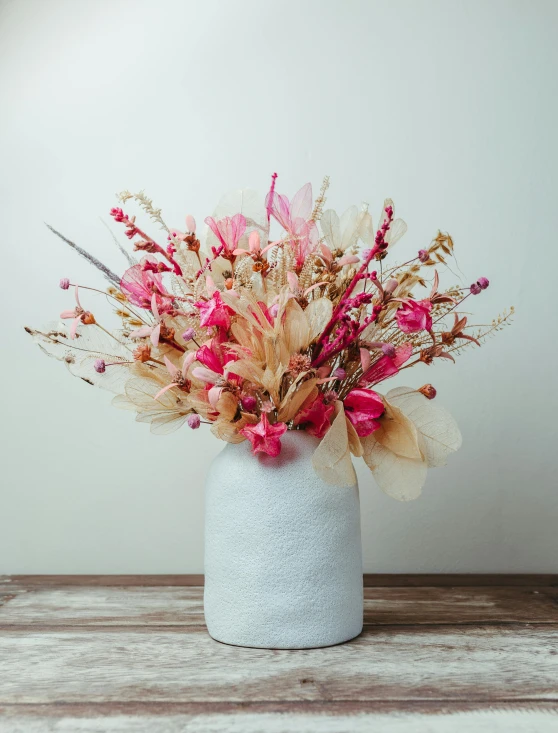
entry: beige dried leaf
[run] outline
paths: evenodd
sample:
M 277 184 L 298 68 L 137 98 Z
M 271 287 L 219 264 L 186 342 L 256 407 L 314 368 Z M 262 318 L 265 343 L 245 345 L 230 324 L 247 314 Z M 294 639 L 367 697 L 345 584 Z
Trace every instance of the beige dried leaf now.
M 398 407 L 414 424 L 420 436 L 422 449 L 429 467 L 436 467 L 445 465 L 449 454 L 458 450 L 462 443 L 462 437 L 456 422 L 449 412 L 444 408 L 435 404 L 419 392 L 407 387 L 400 387 L 390 391 L 386 398 L 393 405 Z
M 318 379 L 311 379 L 304 382 L 299 386 L 298 378 L 289 388 L 281 403 L 278 415 L 278 421 L 284 422 L 288 422 L 294 418 L 301 408 L 303 404 L 307 399 L 310 401 L 316 398 L 318 393 L 316 385 Z
M 362 440 L 363 459 L 371 470 L 378 485 L 386 494 L 399 501 L 409 501 L 415 499 L 420 495 L 426 479 L 427 465 L 425 460 L 415 460 L 397 455 L 376 440 L 373 433 Z
M 356 475 L 351 457 L 345 415 L 342 402 L 338 401 L 336 405 L 336 416 L 329 430 L 316 449 L 312 457 L 312 463 L 315 471 L 326 483 L 343 487 L 348 487 L 356 484 Z
M 309 343 L 315 341 L 322 333 L 332 316 L 333 306 L 331 300 L 322 297 L 311 301 L 304 312 L 309 328 Z
M 386 409 L 381 421 L 381 427 L 374 432 L 374 438 L 386 448 L 398 455 L 407 458 L 421 461 L 423 457 L 420 450 L 418 432 L 413 422 L 397 407 L 391 404 L 386 399 L 385 404 Z

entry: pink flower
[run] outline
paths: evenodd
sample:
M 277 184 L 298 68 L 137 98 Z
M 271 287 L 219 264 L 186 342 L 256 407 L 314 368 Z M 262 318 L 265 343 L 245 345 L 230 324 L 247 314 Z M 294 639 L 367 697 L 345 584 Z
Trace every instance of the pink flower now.
M 401 331 L 405 333 L 415 333 L 423 330 L 430 331 L 432 327 L 432 318 L 430 314 L 432 307 L 432 303 L 428 300 L 417 301 L 413 300 L 406 300 L 396 313 L 396 317 L 397 323 Z
M 363 375 L 359 382 L 359 385 L 366 386 L 377 384 L 385 379 L 398 373 L 400 367 L 411 357 L 413 350 L 413 346 L 408 343 L 394 349 L 394 354 L 386 354 L 373 364 Z
M 152 344 L 156 347 L 158 347 L 162 323 L 161 315 L 159 312 L 157 304 L 157 296 L 153 294 L 151 302 L 151 309 L 155 319 L 155 323 L 151 326 L 143 326 L 130 332 L 129 336 L 133 339 L 136 338 L 141 338 L 150 337 Z
M 203 327 L 215 326 L 224 328 L 225 330 L 229 329 L 231 322 L 230 316 L 233 312 L 223 301 L 219 291 L 215 290 L 211 298 L 207 301 L 200 301 L 193 304 L 200 311 L 200 325 Z
M 91 325 L 96 323 L 95 319 L 92 313 L 83 309 L 79 299 L 78 287 L 76 284 L 75 289 L 75 293 L 76 307 L 72 310 L 65 310 L 60 315 L 60 319 L 73 319 L 70 329 L 69 335 L 71 339 L 74 339 L 76 335 L 79 323 L 87 325 Z
M 309 221 L 312 211 L 312 189 L 311 184 L 307 183 L 296 193 L 291 201 L 285 196 L 271 190 L 266 199 L 266 206 L 268 213 L 272 215 L 289 235 L 291 239 L 291 245 L 295 251 L 296 269 L 300 270 L 309 254 L 317 247 L 320 237 L 315 221 Z
M 385 410 L 384 405 L 379 395 L 371 390 L 357 388 L 352 390 L 344 399 L 345 412 L 347 417 L 353 425 L 357 433 L 361 438 L 369 435 L 379 428 L 381 424 L 377 418 L 381 417 Z
M 482 289 L 479 283 L 473 283 L 470 287 L 470 293 L 474 295 L 477 295 L 481 293 Z
M 229 257 L 233 257 L 234 250 L 236 250 L 239 241 L 243 235 L 246 229 L 246 218 L 241 214 L 237 214 L 232 217 L 225 217 L 217 221 L 212 217 L 207 217 L 205 221 L 224 248 L 223 256 Z
M 126 270 L 121 280 L 120 285 L 122 291 L 130 303 L 145 309 L 151 308 L 153 294 L 157 295 L 157 303 L 159 311 L 163 312 L 172 309 L 172 296 L 165 290 L 162 280 L 161 274 L 157 272 L 145 271 L 141 263 Z M 164 299 L 167 299 L 166 304 Z
M 302 425 L 307 433 L 322 439 L 330 427 L 330 419 L 336 407 L 332 404 L 325 405 L 323 395 L 319 395 L 312 403 L 302 408 L 294 419 L 294 426 Z
M 59 283 L 59 287 L 64 290 L 66 290 L 69 288 L 70 284 L 69 278 L 62 278 Z
M 482 289 L 487 289 L 489 285 L 489 281 L 486 277 L 482 277 L 478 279 L 477 283 L 480 287 Z
M 271 425 L 265 412 L 261 416 L 260 422 L 255 425 L 247 425 L 239 432 L 251 442 L 253 455 L 259 452 L 263 452 L 273 457 L 277 457 L 281 450 L 281 445 L 280 436 L 284 434 L 287 429 L 287 425 L 281 422 Z

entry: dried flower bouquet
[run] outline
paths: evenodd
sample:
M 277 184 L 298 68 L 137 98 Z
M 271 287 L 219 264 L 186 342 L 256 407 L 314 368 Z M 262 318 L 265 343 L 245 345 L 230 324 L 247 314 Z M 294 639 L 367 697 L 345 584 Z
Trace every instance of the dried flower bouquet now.
M 254 452 L 277 456 L 281 449 L 281 436 L 288 430 L 304 430 L 319 439 L 312 461 L 317 474 L 330 484 L 351 485 L 356 481 L 351 455 L 363 458 L 383 491 L 402 501 L 419 496 L 429 467 L 439 466 L 462 444 L 459 429 L 449 413 L 432 402 L 437 390 L 429 383 L 416 390 L 402 386 L 381 395 L 381 383 L 410 366 L 451 359 L 467 346 L 478 343 L 510 321 L 513 308 L 485 329 L 472 331 L 462 310 L 463 301 L 489 287 L 484 276 L 468 287 L 440 290 L 437 268 L 454 255 L 451 236 L 439 232 L 430 245 L 402 264 L 386 265 L 386 258 L 408 227 L 394 215 L 393 201 L 386 199 L 375 229 L 368 209 L 352 206 L 340 217 L 333 209 L 324 210 L 327 177 L 315 202 L 309 182 L 290 199 L 276 191 L 276 173 L 264 202 L 253 191 L 237 191 L 225 196 L 212 216 L 206 218 L 207 230 L 203 249 L 193 216 L 186 216 L 185 231 L 169 228 L 146 195 L 124 192 L 119 196 L 122 206 L 134 200 L 165 233 L 166 241 L 161 245 L 120 207 L 110 210 L 141 257 L 138 261 L 125 252 L 130 265 L 121 278 L 72 242 L 65 240 L 102 271 L 109 284 L 106 292 L 121 326 L 113 331 L 103 327 L 85 306 L 89 288 L 61 279 L 60 288 L 74 288 L 75 306 L 61 314 L 62 323 L 39 330 L 27 329 L 45 352 L 64 362 L 72 374 L 116 394 L 113 405 L 137 413 L 137 421 L 150 423 L 152 432 L 166 434 L 186 423 L 193 430 L 206 423 L 217 438 L 233 443 L 249 440 Z M 278 222 L 281 235 L 270 238 L 270 223 Z

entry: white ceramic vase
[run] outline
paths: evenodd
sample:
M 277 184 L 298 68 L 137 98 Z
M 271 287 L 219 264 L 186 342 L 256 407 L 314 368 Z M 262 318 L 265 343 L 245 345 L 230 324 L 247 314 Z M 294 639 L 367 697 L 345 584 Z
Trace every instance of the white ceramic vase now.
M 325 484 L 313 470 L 311 458 L 319 440 L 302 431 L 289 431 L 282 436 L 282 452 L 276 459 L 261 453 L 253 457 L 249 441 L 236 445 L 228 444 L 213 461 L 206 484 L 205 531 L 205 579 L 204 610 L 209 633 L 215 640 L 234 645 L 267 648 L 306 648 L 327 646 L 351 640 L 361 632 L 363 620 L 363 583 L 358 485 L 345 489 Z

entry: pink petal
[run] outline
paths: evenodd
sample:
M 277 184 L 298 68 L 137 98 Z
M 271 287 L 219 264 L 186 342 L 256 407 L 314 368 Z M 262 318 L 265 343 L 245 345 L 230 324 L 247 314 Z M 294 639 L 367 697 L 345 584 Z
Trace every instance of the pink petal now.
M 368 350 L 364 348 L 360 348 L 360 356 L 362 368 L 363 373 L 369 369 L 371 362 L 371 356 Z
M 220 376 L 214 372 L 204 367 L 197 367 L 193 369 L 192 374 L 195 378 L 206 383 L 215 384 L 218 380 Z
M 70 332 L 70 338 L 73 339 L 75 338 L 78 326 L 80 322 L 80 318 L 78 317 L 73 320 L 73 321 L 71 325 Z
M 177 375 L 179 373 L 179 369 L 170 361 L 166 355 L 163 358 L 168 371 L 173 377 Z
M 143 326 L 130 332 L 129 337 L 133 339 L 139 338 L 143 338 L 151 335 L 153 328 L 150 326 Z
M 224 388 L 220 387 L 212 387 L 208 392 L 208 398 L 210 403 L 212 407 L 217 408 L 217 403 Z
M 259 252 L 260 248 L 260 237 L 257 231 L 251 231 L 249 238 L 249 247 L 251 252 L 254 253 Z
M 297 276 L 294 272 L 288 270 L 287 274 L 287 278 L 290 290 L 294 292 L 298 289 L 299 285 L 298 277 Z
M 161 323 L 158 323 L 156 327 L 152 330 L 150 337 L 152 344 L 156 347 L 158 347 L 161 328 Z
M 185 378 L 188 370 L 192 363 L 196 360 L 197 356 L 195 351 L 192 351 L 184 356 L 181 372 L 183 377 Z
M 155 293 L 153 293 L 151 300 L 151 308 L 152 312 L 158 321 L 159 317 L 159 311 L 157 305 L 157 297 Z
M 60 315 L 60 318 L 63 319 L 75 318 L 76 316 L 75 309 L 71 310 L 67 310 L 63 311 Z
M 170 389 L 177 386 L 176 383 L 172 382 L 160 390 L 152 399 L 156 400 L 163 394 Z

